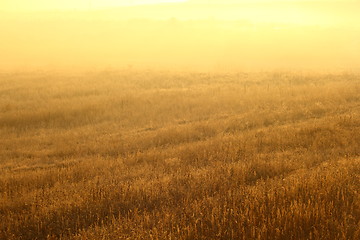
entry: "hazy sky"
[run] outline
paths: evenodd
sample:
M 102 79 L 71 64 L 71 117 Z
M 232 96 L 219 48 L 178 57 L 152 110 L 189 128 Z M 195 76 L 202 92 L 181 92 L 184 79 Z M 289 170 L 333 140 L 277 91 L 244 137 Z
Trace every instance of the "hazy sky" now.
M 346 0 L 335 3 L 329 0 L 315 1 L 297 1 L 305 4 L 283 4 L 297 0 L 284 1 L 280 3 L 264 4 L 227 5 L 223 3 L 243 2 L 279 2 L 268 0 L 238 0 L 189 0 L 195 3 L 219 3 L 224 5 L 203 4 L 159 5 L 112 9 L 99 11 L 60 11 L 56 15 L 52 12 L 39 12 L 23 14 L 27 10 L 46 10 L 50 9 L 63 10 L 69 9 L 88 10 L 91 4 L 93 9 L 104 7 L 149 3 L 170 2 L 165 0 L 137 0 L 131 1 L 119 0 L 41 0 L 0 0 L 0 9 L 13 12 L 0 14 L 0 69 L 41 69 L 66 67 L 76 69 L 119 67 L 131 65 L 141 67 L 211 69 L 215 68 L 240 69 L 356 69 L 360 70 L 360 26 L 359 3 L 347 4 Z
M 20 10 L 18 11 L 31 10 L 68 9 L 80 9 L 99 8 L 117 6 L 145 4 L 150 4 L 168 2 L 192 2 L 209 4 L 212 3 L 242 3 L 265 2 L 279 2 L 279 0 L 30 0 L 0 0 L 0 10 L 9 10 L 13 11 Z M 311 2 L 336 2 L 336 0 L 317 0 L 315 1 L 308 1 Z M 307 0 L 281 0 L 284 2 L 301 2 Z M 352 0 L 343 0 L 340 2 L 350 1 Z
M 143 4 L 150 4 L 168 2 L 176 2 L 187 1 L 185 0 L 30 0 L 32 1 L 26 0 L 0 0 L 0 9 L 5 10 L 34 10 L 57 9 L 87 9 L 91 7 L 93 8 L 102 7 L 121 6 Z

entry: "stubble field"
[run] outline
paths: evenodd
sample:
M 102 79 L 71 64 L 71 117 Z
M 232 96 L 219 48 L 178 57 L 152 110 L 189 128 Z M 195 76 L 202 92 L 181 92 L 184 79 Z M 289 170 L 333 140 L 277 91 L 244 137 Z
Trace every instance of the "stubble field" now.
M 214 239 L 360 239 L 360 76 L 355 74 L 275 73 L 195 73 L 126 70 L 77 74 L 49 72 L 0 73 L 0 239 Z

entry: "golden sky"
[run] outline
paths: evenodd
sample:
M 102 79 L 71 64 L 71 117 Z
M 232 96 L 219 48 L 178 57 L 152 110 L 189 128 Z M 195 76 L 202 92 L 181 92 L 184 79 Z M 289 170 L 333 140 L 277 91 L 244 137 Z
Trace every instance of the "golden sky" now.
M 0 15 L 0 69 L 20 69 L 33 68 L 40 69 L 68 67 L 73 69 L 84 68 L 119 68 L 130 65 L 137 67 L 165 68 L 216 69 L 222 68 L 240 70 L 253 69 L 257 70 L 278 69 L 360 69 L 360 16 L 358 12 L 360 3 L 343 4 L 350 1 L 304 1 L 290 0 L 291 4 L 269 0 L 250 1 L 246 0 L 189 0 L 177 5 L 141 5 L 145 3 L 151 4 L 171 1 L 161 0 L 136 0 L 132 1 L 118 0 L 38 0 L 0 0 L 0 10 L 10 10 Z M 93 10 L 110 7 L 110 9 L 98 11 L 60 11 L 56 13 L 47 11 L 30 13 L 35 10 Z M 138 7 L 111 9 L 111 6 L 138 5 Z M 230 6 L 224 3 L 245 3 Z M 21 12 L 30 10 L 26 15 Z
M 186 0 L 30 0 L 0 0 L 0 9 L 7 10 L 47 10 L 52 9 L 50 10 L 57 9 L 78 9 L 99 8 L 110 7 L 123 6 L 145 4 L 151 4 L 169 2 L 180 2 Z

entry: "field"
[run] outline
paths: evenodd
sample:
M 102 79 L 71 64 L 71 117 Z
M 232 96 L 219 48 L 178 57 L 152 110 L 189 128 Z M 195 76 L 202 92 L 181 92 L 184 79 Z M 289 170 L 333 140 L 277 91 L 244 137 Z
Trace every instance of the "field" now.
M 0 239 L 230 239 L 360 239 L 360 75 L 349 73 L 338 74 L 287 72 L 237 73 L 198 73 L 155 71 L 128 70 L 78 73 L 42 72 L 0 73 Z

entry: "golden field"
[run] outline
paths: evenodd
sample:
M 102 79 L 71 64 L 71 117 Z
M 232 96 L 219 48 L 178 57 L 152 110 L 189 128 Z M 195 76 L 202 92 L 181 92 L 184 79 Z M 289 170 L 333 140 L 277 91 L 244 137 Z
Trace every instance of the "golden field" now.
M 338 74 L 287 72 L 239 73 L 199 73 L 152 71 L 126 70 L 81 73 L 39 72 L 0 73 L 0 239 L 225 239 L 360 239 L 360 75 L 348 73 Z

